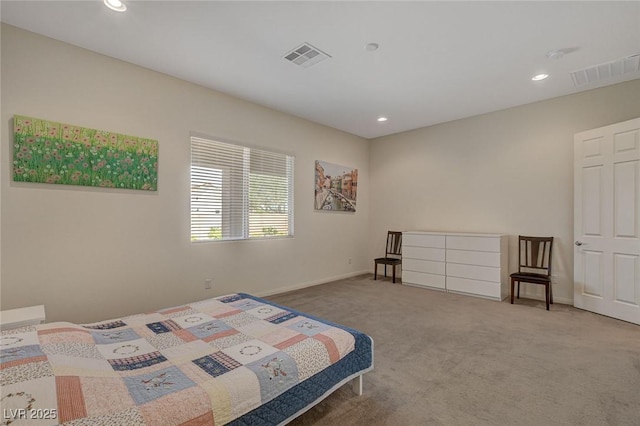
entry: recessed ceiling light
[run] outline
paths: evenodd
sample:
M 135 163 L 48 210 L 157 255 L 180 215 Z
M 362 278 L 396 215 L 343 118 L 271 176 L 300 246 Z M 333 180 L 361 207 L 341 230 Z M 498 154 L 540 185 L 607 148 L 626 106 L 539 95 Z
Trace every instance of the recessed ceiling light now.
M 379 48 L 379 44 L 375 43 L 368 43 L 365 47 L 366 50 L 369 51 L 374 51 L 378 49 Z
M 549 75 L 545 73 L 541 73 L 541 74 L 536 75 L 531 78 L 531 80 L 536 81 L 540 81 L 545 79 L 549 77 Z
M 381 116 L 377 118 L 377 121 L 380 122 L 384 122 L 388 120 L 388 118 L 384 116 Z
M 126 11 L 127 8 L 125 4 L 120 0 L 104 0 L 104 4 L 110 9 L 118 12 L 122 12 Z

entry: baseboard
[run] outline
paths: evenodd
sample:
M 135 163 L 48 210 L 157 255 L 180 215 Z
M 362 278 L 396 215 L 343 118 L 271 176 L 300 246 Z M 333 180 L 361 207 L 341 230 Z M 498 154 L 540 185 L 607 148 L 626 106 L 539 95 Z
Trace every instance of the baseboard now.
M 323 278 L 318 280 L 310 281 L 298 284 L 292 286 L 282 287 L 261 292 L 251 293 L 259 297 L 263 297 L 275 295 L 323 284 L 344 279 L 350 278 L 361 275 L 374 275 L 368 270 L 362 270 L 336 276 Z M 535 291 L 527 291 L 521 288 L 521 297 L 523 298 L 544 301 L 544 293 L 540 294 L 536 294 Z M 573 306 L 573 299 L 554 296 L 554 303 L 564 304 Z M 509 302 L 509 296 L 504 300 Z
M 253 294 L 259 297 L 265 297 L 288 292 L 314 286 L 331 282 L 339 280 L 353 277 L 370 273 L 370 270 L 362 270 L 336 276 L 323 278 L 318 280 L 310 281 L 286 287 L 281 287 L 274 289 L 269 290 L 262 292 L 257 292 Z

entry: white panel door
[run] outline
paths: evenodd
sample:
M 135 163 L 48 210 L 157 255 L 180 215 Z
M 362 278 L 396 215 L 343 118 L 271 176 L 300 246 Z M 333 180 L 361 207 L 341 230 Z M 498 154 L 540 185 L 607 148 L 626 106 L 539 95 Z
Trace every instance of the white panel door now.
M 634 323 L 640 324 L 640 118 L 577 134 L 574 139 L 574 240 L 574 306 Z

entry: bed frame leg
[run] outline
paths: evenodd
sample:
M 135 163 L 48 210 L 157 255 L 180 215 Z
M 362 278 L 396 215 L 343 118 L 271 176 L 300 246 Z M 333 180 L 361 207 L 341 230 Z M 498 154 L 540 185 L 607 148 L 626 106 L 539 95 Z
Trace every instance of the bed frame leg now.
M 355 394 L 359 396 L 363 395 L 363 375 L 358 376 L 352 380 L 352 388 Z

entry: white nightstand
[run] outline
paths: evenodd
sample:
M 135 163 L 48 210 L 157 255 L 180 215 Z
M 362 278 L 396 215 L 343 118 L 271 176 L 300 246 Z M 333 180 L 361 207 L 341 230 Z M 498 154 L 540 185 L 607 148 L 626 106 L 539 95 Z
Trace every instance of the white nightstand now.
M 0 330 L 5 330 L 32 325 L 40 324 L 45 322 L 45 314 L 44 305 L 37 305 L 39 306 L 34 306 L 9 310 L 0 311 Z

